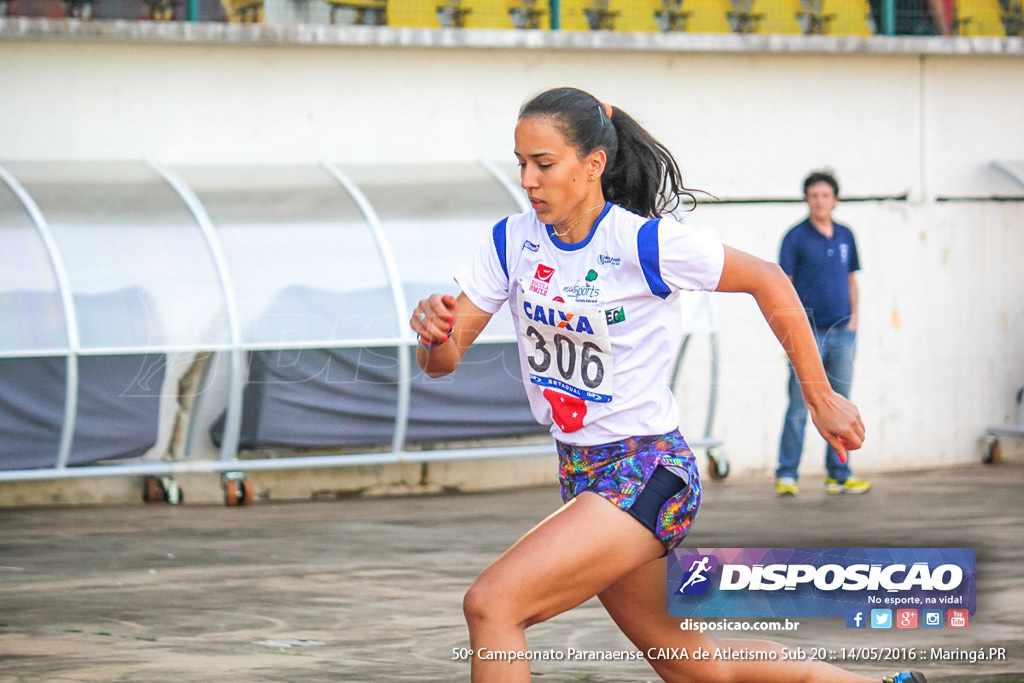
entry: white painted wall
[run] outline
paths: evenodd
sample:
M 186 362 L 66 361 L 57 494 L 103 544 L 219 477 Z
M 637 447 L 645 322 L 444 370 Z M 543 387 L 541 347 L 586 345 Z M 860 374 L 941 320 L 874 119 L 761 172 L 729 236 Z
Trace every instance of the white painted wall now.
M 1020 191 L 1010 181 L 985 167 L 993 158 L 1024 158 L 1024 50 L 1010 56 L 847 53 L 821 54 L 511 49 L 382 48 L 341 45 L 164 44 L 131 42 L 0 40 L 0 159 L 157 159 L 168 163 L 273 161 L 405 162 L 511 158 L 511 132 L 517 107 L 531 94 L 553 85 L 576 84 L 634 114 L 678 154 L 690 183 L 724 197 L 793 197 L 803 170 L 827 163 L 840 170 L 847 195 L 984 196 Z
M 1024 47 L 959 51 L 895 49 L 740 50 L 729 36 L 724 48 L 695 50 L 545 46 L 447 47 L 444 31 L 408 46 L 381 47 L 372 40 L 313 42 L 229 42 L 7 37 L 0 25 L 0 160 L 149 159 L 163 163 L 336 162 L 432 162 L 511 158 L 512 129 L 519 104 L 534 92 L 571 83 L 631 112 L 676 153 L 688 183 L 725 199 L 798 199 L 804 173 L 825 164 L 837 170 L 845 197 L 909 196 L 909 201 L 846 202 L 836 212 L 858 235 L 862 264 L 861 333 L 854 392 L 868 423 L 869 443 L 855 461 L 857 470 L 903 468 L 975 461 L 975 442 L 988 425 L 1015 421 L 1014 391 L 1024 382 L 1024 202 L 934 201 L 938 198 L 1024 196 L 1024 189 L 989 166 L 994 159 L 1024 160 Z M 716 433 L 724 438 L 734 470 L 768 472 L 773 466 L 785 399 L 786 361 L 748 298 L 721 294 L 722 380 Z M 801 203 L 703 205 L 691 219 L 716 226 L 725 241 L 772 260 L 784 231 L 804 216 Z M 686 369 L 694 375 L 693 389 L 682 391 L 690 431 L 700 432 L 702 361 L 695 352 Z M 815 441 L 804 461 L 808 474 L 822 471 Z
M 861 259 L 858 349 L 852 398 L 860 407 L 869 433 L 865 448 L 852 459 L 855 471 L 924 467 L 977 461 L 977 439 L 989 425 L 1016 423 L 1017 409 L 1012 397 L 1024 382 L 1024 276 L 1020 268 L 1024 254 L 1024 203 L 951 202 L 923 205 L 894 201 L 841 203 L 834 215 L 855 230 Z M 724 438 L 733 465 L 763 473 L 773 470 L 786 402 L 787 365 L 784 356 L 749 296 L 717 295 L 722 332 L 720 406 L 717 432 Z M 801 204 L 700 207 L 692 221 L 717 226 L 723 239 L 766 259 L 774 259 L 785 230 L 804 216 Z M 821 474 L 825 445 L 817 437 L 807 439 L 801 474 Z M 702 397 L 683 393 L 683 405 L 700 409 L 688 425 L 691 432 L 703 428 Z M 700 392 L 706 388 L 704 369 L 700 364 L 692 372 Z

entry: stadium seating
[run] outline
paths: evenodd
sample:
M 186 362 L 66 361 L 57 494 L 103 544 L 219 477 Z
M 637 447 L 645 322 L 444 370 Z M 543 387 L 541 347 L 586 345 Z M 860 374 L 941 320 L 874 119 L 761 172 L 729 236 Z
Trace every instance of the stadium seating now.
M 550 29 L 550 9 L 548 0 L 464 0 L 450 4 L 457 4 L 467 12 L 464 18 L 463 26 L 467 28 L 526 29 Z M 439 17 L 444 23 L 446 10 L 443 3 L 438 5 Z
M 263 0 L 220 0 L 224 9 L 229 22 L 234 23 L 262 23 L 264 14 L 264 4 Z
M 510 20 L 514 28 L 525 29 L 550 29 L 550 13 L 547 3 L 540 0 L 521 0 L 520 2 L 508 4 L 508 11 Z
M 562 0 L 560 3 L 560 14 L 559 21 L 561 29 L 571 31 L 587 31 L 591 30 L 588 20 L 587 9 L 592 11 L 595 9 L 593 0 Z
M 629 31 L 644 31 L 714 33 L 730 33 L 731 29 L 727 14 L 733 6 L 730 0 L 652 0 L 633 2 L 626 0 L 612 0 L 611 5 L 619 14 L 615 23 L 616 30 Z
M 664 32 L 685 31 L 687 27 L 687 22 L 693 12 L 689 10 L 684 10 L 682 6 L 682 0 L 663 0 L 660 4 L 654 11 L 655 18 L 658 29 Z
M 141 0 L 145 11 L 142 18 L 154 21 L 171 21 L 175 20 L 176 7 L 180 4 L 179 0 Z
M 823 26 L 823 33 L 827 35 L 857 35 L 864 36 L 873 34 L 873 28 L 870 19 L 871 10 L 867 0 L 820 0 L 820 14 Z M 818 4 L 818 0 L 812 1 Z
M 442 28 L 538 29 L 551 29 L 548 0 L 425 0 L 421 2 L 396 2 L 392 0 L 387 6 L 387 25 L 397 27 Z M 326 0 L 333 3 L 338 0 Z
M 445 0 L 436 6 L 436 11 L 440 26 L 444 28 L 467 28 L 467 19 L 475 11 L 465 3 L 460 0 Z
M 322 0 L 329 9 L 329 22 L 334 24 L 429 28 L 467 28 L 551 30 L 555 18 L 559 29 L 567 31 L 584 31 L 792 34 L 869 36 L 876 32 L 878 6 L 873 19 L 869 0 L 559 0 L 557 17 L 553 17 L 551 0 Z M 82 19 L 93 19 L 94 5 L 101 6 L 103 19 L 186 20 L 187 9 L 184 0 L 65 0 L 0 0 L 0 15 Z M 952 31 L 957 36 L 1024 36 L 1021 0 L 948 0 L 956 5 Z M 225 20 L 236 23 L 265 23 L 265 8 L 274 8 L 271 21 L 324 21 L 322 12 L 314 18 L 291 7 L 305 0 L 218 0 L 223 13 L 218 17 L 216 9 L 199 20 Z M 898 23 L 909 16 L 912 25 L 919 10 L 897 4 L 897 34 L 915 34 L 920 31 L 901 30 Z
M 1006 36 L 1007 32 L 1002 17 L 1005 13 L 998 0 L 970 0 L 970 2 L 961 2 L 956 5 L 956 18 L 954 23 L 955 33 L 964 36 Z M 1017 0 L 1017 11 L 1019 16 L 1021 2 Z M 1006 2 L 1007 7 L 1011 3 Z
M 343 15 L 349 19 L 346 23 L 357 25 L 386 25 L 388 15 L 388 3 L 384 0 L 325 0 L 330 6 L 330 24 L 337 24 Z
M 692 12 L 686 23 L 687 32 L 706 33 L 729 33 L 733 31 L 727 13 L 732 10 L 732 3 L 728 0 L 683 0 L 686 10 Z
M 1024 37 L 1024 12 L 1022 12 L 1022 4 L 1021 0 L 1002 0 L 1000 4 L 1001 10 L 1001 17 L 1004 24 L 1005 32 L 1006 36 L 1011 36 Z
M 63 0 L 67 17 L 75 19 L 88 20 L 92 18 L 94 10 L 93 4 L 93 0 Z

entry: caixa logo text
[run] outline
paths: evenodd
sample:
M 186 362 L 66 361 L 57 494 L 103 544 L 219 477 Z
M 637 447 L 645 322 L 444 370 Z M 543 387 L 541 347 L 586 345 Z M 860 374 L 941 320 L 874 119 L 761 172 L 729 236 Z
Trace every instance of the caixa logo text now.
M 933 568 L 926 562 L 910 564 L 854 564 L 848 565 L 828 564 L 817 566 L 806 564 L 780 564 L 756 565 L 724 564 L 719 567 L 720 579 L 719 590 L 769 591 L 794 590 L 803 585 L 811 585 L 822 591 L 879 591 L 930 590 L 949 591 L 960 587 L 964 577 L 963 568 L 954 564 L 943 564 Z
M 523 301 L 523 313 L 526 319 L 547 325 L 580 333 L 584 333 L 593 335 L 594 331 L 587 316 L 577 314 L 550 307 L 546 308 L 539 305 L 534 305 L 529 301 Z

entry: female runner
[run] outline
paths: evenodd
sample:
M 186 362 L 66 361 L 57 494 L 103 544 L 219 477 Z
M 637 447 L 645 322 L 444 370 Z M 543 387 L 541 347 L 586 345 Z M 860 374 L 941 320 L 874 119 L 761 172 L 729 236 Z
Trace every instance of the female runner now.
M 418 303 L 409 322 L 421 341 L 416 357 L 422 370 L 435 378 L 452 372 L 493 315 L 507 299 L 515 320 L 524 383 L 535 418 L 550 427 L 557 443 L 564 505 L 519 540 L 480 574 L 463 599 L 472 650 L 526 652 L 525 629 L 597 596 L 621 630 L 644 653 L 664 648 L 714 648 L 721 644 L 715 636 L 682 630 L 666 609 L 666 553 L 681 542 L 697 514 L 701 491 L 695 458 L 678 431 L 678 409 L 668 385 L 672 362 L 681 340 L 681 315 L 675 293 L 682 289 L 750 293 L 788 355 L 800 381 L 813 423 L 840 455 L 860 447 L 866 430 L 856 407 L 829 387 L 803 307 L 787 277 L 778 266 L 724 245 L 710 232 L 692 229 L 664 216 L 690 195 L 671 154 L 626 113 L 574 88 L 559 88 L 539 94 L 521 108 L 515 132 L 515 153 L 532 210 L 500 220 L 456 280 L 463 290 L 458 296 L 434 294 Z M 679 660 L 647 659 L 665 681 L 870 681 L 821 661 Z M 530 661 L 472 659 L 472 681 L 484 683 L 530 680 Z M 784 646 L 768 641 L 729 641 L 732 648 L 781 651 Z M 922 675 L 905 671 L 884 680 L 924 682 Z

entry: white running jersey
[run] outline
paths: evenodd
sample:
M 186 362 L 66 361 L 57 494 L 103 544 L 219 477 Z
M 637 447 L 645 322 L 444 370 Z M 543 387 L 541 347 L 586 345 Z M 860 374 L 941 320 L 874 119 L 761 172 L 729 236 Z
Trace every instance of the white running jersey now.
M 482 310 L 494 314 L 507 299 L 514 319 L 522 373 L 533 416 L 542 424 L 550 425 L 553 436 L 561 442 L 578 445 L 597 445 L 635 436 L 667 433 L 678 427 L 679 417 L 669 378 L 682 337 L 681 313 L 676 294 L 680 290 L 714 290 L 720 281 L 724 260 L 724 246 L 712 232 L 685 226 L 670 218 L 648 220 L 609 202 L 586 240 L 577 244 L 561 242 L 549 226 L 541 223 L 532 210 L 500 221 L 476 251 L 472 263 L 455 278 L 468 298 Z

